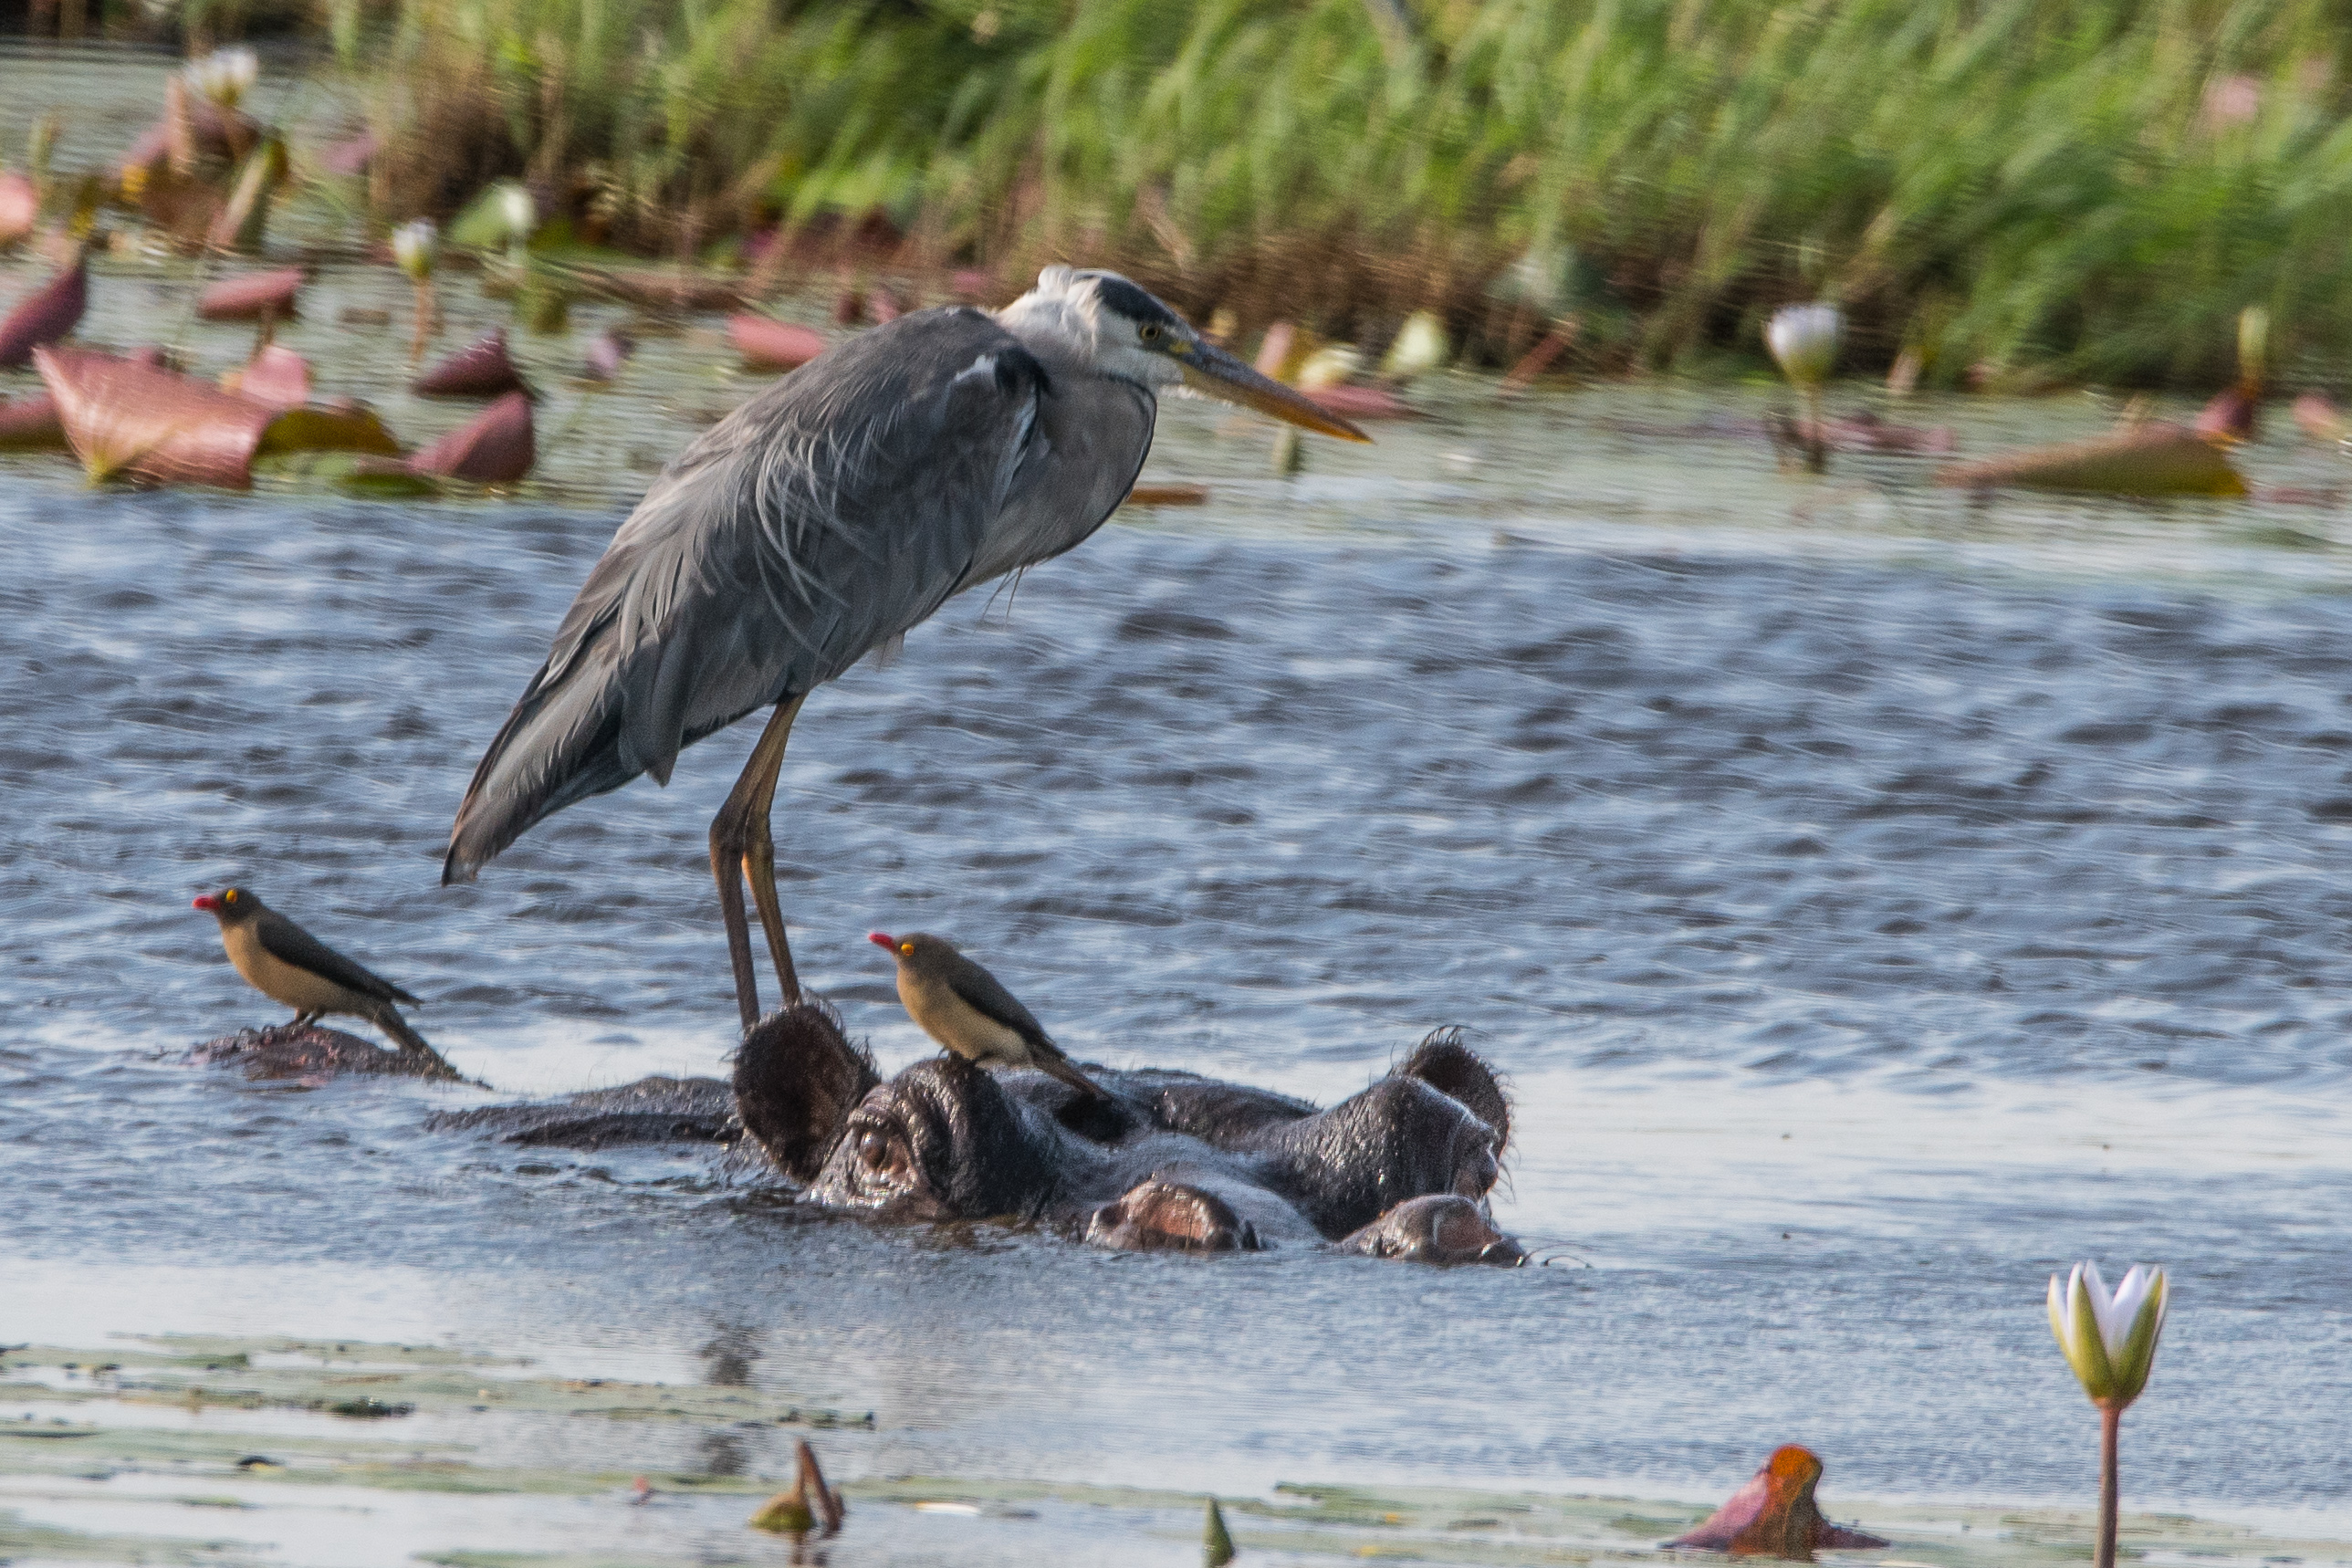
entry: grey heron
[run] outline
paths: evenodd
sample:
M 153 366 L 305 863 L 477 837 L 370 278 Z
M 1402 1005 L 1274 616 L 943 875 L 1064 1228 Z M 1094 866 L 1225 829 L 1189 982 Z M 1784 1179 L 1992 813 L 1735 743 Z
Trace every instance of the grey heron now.
M 480 761 L 454 824 L 442 881 L 464 880 L 549 814 L 646 773 L 667 785 L 680 750 L 765 707 L 772 712 L 709 835 L 743 1026 L 760 1019 L 743 887 L 748 881 L 786 1005 L 801 1001 L 775 882 L 771 812 L 789 730 L 809 693 L 932 615 L 951 595 L 1070 550 L 1095 531 L 1126 496 L 1151 445 L 1159 392 L 1182 384 L 1322 433 L 1363 442 L 1361 431 L 1213 344 L 1144 289 L 1111 272 L 1048 267 L 1030 291 L 999 312 L 956 307 L 911 313 L 835 347 L 743 405 L 689 445 L 626 518 L 561 623 L 549 655 Z

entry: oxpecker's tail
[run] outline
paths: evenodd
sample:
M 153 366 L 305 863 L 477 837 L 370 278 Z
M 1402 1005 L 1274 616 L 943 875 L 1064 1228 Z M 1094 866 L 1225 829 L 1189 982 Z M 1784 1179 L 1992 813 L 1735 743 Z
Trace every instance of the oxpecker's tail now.
M 622 786 L 643 770 L 621 760 L 623 691 L 608 651 L 592 643 L 552 682 L 543 666 L 482 757 L 455 820 L 442 879 L 444 884 L 473 879 L 478 869 L 536 823 L 570 804 Z
M 454 1079 L 458 1077 L 456 1071 L 399 1014 L 389 1002 L 379 1002 L 368 1017 L 388 1037 L 394 1040 L 404 1052 L 421 1058 L 428 1064 L 434 1076 Z

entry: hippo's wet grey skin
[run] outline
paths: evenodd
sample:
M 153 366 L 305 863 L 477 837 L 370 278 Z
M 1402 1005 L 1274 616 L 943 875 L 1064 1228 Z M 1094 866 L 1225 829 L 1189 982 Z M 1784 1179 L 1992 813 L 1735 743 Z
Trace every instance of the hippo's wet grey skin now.
M 437 1131 L 490 1130 L 512 1144 L 595 1150 L 625 1146 L 691 1142 L 732 1144 L 742 1136 L 730 1085 L 711 1078 L 677 1079 L 656 1075 L 614 1089 L 586 1091 L 551 1102 L 488 1107 L 428 1116 L 426 1128 Z
M 186 1059 L 202 1066 L 236 1065 L 255 1081 L 356 1074 L 440 1078 L 446 1075 L 437 1058 L 384 1048 L 346 1032 L 315 1024 L 299 1026 L 287 1024 L 247 1028 L 202 1043 L 189 1050 Z
M 993 1074 L 951 1056 L 919 1061 L 885 1084 L 824 1015 L 805 1007 L 771 1016 L 748 1036 L 737 1059 L 737 1105 L 743 1125 L 777 1167 L 820 1205 L 920 1221 L 1016 1216 L 1101 1245 L 1138 1250 L 1231 1250 L 1334 1242 L 1351 1251 L 1436 1262 L 1524 1260 L 1517 1246 L 1493 1229 L 1483 1210 L 1507 1133 L 1507 1104 L 1490 1069 L 1450 1031 L 1433 1036 L 1380 1081 L 1328 1110 L 1273 1093 L 1162 1070 L 1088 1069 L 1115 1102 L 1108 1108 L 1033 1069 Z

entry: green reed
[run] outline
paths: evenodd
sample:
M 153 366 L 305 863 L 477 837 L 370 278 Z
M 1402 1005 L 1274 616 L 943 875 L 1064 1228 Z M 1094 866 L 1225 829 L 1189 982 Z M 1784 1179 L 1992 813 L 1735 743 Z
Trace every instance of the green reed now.
M 2352 346 L 2352 18 L 2321 0 L 1814 0 L 1779 4 L 1674 0 L 394 0 L 386 37 L 354 49 L 396 148 L 384 195 L 393 217 L 447 206 L 490 174 L 522 172 L 565 190 L 618 240 L 656 250 L 778 216 L 797 226 L 883 209 L 927 258 L 1022 264 L 1053 253 L 1119 260 L 1196 305 L 1283 308 L 1340 331 L 1428 301 L 1499 348 L 1502 321 L 1575 312 L 1584 351 L 1618 364 L 1672 366 L 1753 347 L 1771 307 L 1818 297 L 1844 306 L 1857 365 L 1916 349 L 1937 382 L 1971 372 L 2187 384 L 2226 379 L 2237 312 L 2258 302 L 2279 322 L 2277 362 L 2291 375 L 2327 381 Z

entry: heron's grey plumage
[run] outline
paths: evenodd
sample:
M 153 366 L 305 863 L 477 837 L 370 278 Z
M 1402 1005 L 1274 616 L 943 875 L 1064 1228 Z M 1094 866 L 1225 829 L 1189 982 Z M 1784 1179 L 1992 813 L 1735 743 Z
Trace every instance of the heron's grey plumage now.
M 454 827 L 443 879 L 464 879 L 546 815 L 646 773 L 666 784 L 679 751 L 756 710 L 809 691 L 930 616 L 953 594 L 1071 549 L 1100 526 L 1129 490 L 1150 446 L 1157 400 L 1149 384 L 1105 370 L 1066 333 L 966 308 L 915 312 L 840 345 L 744 405 L 698 438 L 661 475 L 618 531 L 562 621 L 548 658 L 481 761 Z

